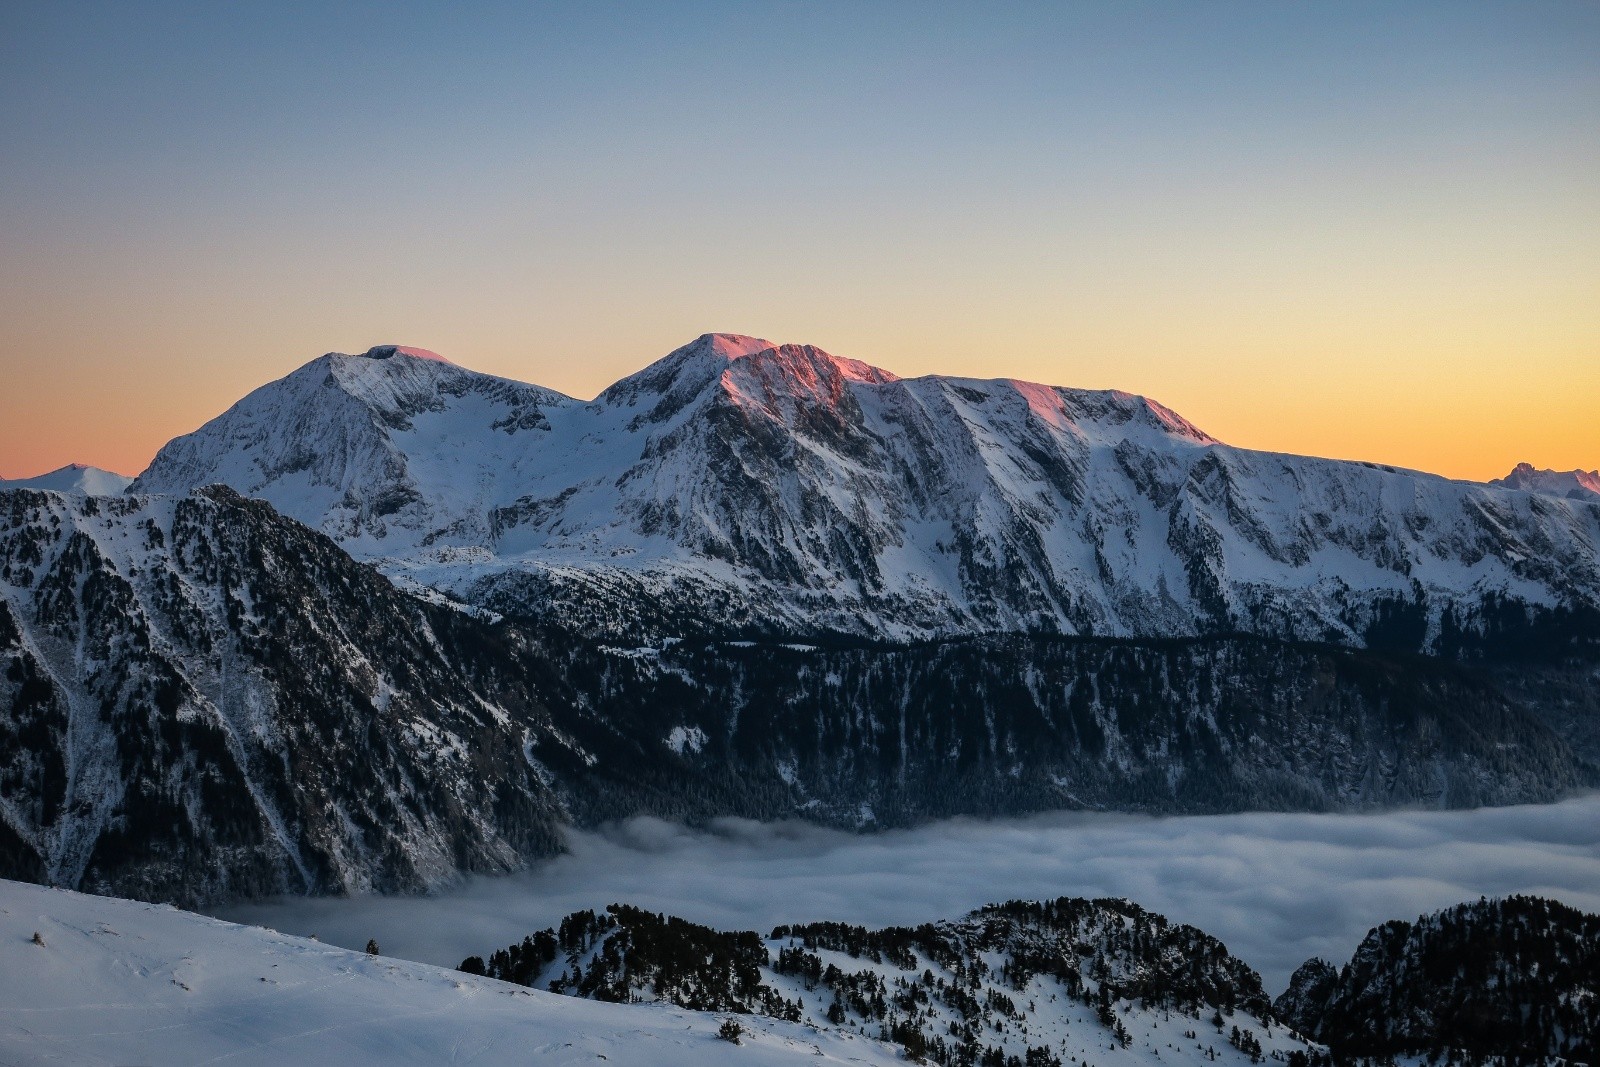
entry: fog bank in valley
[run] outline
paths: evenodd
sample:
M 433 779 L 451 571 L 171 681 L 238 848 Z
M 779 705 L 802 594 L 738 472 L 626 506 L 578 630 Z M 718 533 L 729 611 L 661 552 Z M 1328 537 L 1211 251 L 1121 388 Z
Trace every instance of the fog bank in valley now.
M 1532 892 L 1600 913 L 1600 794 L 1558 804 L 1449 812 L 1395 812 L 1364 815 L 1264 814 L 1163 818 L 1075 813 L 990 821 L 957 819 L 910 830 L 855 836 L 792 822 L 769 824 L 727 819 L 700 831 L 646 817 L 569 837 L 570 853 L 523 874 L 474 880 L 436 896 L 407 898 L 297 899 L 220 910 L 219 915 L 358 948 L 375 937 L 386 954 L 447 965 L 510 943 L 574 910 L 627 902 L 725 928 L 769 929 L 776 923 L 828 919 L 872 925 L 909 924 L 949 917 L 994 900 L 1063 896 L 1118 896 L 1208 931 L 1263 974 L 1270 992 L 1280 991 L 1294 967 L 1314 954 L 1342 963 L 1371 926 L 1487 895 Z

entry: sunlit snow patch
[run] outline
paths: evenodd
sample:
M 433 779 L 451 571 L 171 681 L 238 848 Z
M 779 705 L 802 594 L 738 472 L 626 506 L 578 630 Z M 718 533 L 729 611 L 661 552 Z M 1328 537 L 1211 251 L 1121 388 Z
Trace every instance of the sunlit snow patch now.
M 687 751 L 694 753 L 700 753 L 707 741 L 707 735 L 698 727 L 691 727 L 675 726 L 668 735 L 665 742 L 668 748 L 679 755 L 683 755 Z

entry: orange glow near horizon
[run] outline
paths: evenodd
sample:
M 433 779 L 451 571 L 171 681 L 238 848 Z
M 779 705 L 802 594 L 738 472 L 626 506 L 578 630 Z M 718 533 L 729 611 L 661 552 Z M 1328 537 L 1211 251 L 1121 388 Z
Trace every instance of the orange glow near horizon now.
M 251 390 L 330 350 L 363 351 L 377 342 L 421 346 L 465 366 L 588 397 L 701 333 L 722 330 L 811 345 L 909 377 L 932 373 L 1139 392 L 1233 446 L 1385 463 L 1482 481 L 1522 463 L 1562 470 L 1600 468 L 1600 5 L 1574 0 L 1478 0 L 1449 4 L 1038 4 L 934 7 L 910 21 L 889 6 L 821 2 L 803 5 L 508 5 L 467 20 L 435 5 L 392 5 L 378 21 L 341 7 L 106 5 L 88 19 L 70 5 L 11 5 L 0 44 L 0 477 L 29 476 L 76 461 L 136 474 L 169 438 L 193 430 Z M 762 57 L 751 69 L 711 57 Z
M 1201 347 L 1189 358 L 1141 359 L 1123 355 L 1111 344 L 1073 356 L 1067 344 L 1038 345 L 991 335 L 983 345 L 954 336 L 878 340 L 877 351 L 809 336 L 788 337 L 768 331 L 775 342 L 806 342 L 908 377 L 931 372 L 967 377 L 1007 377 L 1053 385 L 1118 389 L 1150 396 L 1225 443 L 1248 448 L 1391 464 L 1474 481 L 1504 476 L 1518 461 L 1560 470 L 1600 467 L 1600 423 L 1595 413 L 1600 391 L 1600 358 L 1589 358 L 1575 341 L 1572 351 L 1516 356 L 1457 350 L 1454 360 L 1424 360 L 1372 347 L 1354 357 L 1310 352 L 1295 360 L 1271 360 L 1240 345 Z M 121 345 L 114 359 L 90 362 L 70 377 L 62 373 L 66 360 L 39 360 L 12 366 L 0 408 L 0 478 L 28 477 L 77 461 L 131 475 L 139 473 L 164 442 L 201 425 L 250 391 L 327 350 L 363 351 L 366 345 L 310 345 L 291 355 L 233 345 L 169 346 L 143 360 Z M 565 345 L 525 353 L 506 343 L 476 359 L 466 347 L 431 343 L 455 363 L 588 398 L 695 335 L 682 329 L 657 339 L 575 338 Z M 1521 374 L 1502 374 L 1499 367 L 1519 367 Z

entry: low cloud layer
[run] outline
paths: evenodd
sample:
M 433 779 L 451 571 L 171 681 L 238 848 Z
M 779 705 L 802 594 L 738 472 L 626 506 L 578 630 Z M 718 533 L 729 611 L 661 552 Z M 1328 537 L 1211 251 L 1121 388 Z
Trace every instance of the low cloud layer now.
M 571 853 L 521 875 L 473 879 L 457 890 L 425 898 L 300 899 L 226 910 L 222 916 L 359 948 L 374 936 L 388 955 L 448 965 L 509 943 L 576 910 L 623 901 L 726 928 L 767 930 L 781 922 L 829 919 L 875 925 L 914 923 L 955 916 L 989 901 L 1059 896 L 1118 896 L 1208 931 L 1262 973 L 1270 993 L 1280 991 L 1292 970 L 1311 955 L 1343 962 L 1370 926 L 1484 896 L 1532 892 L 1600 913 L 1600 794 L 1549 806 L 1366 815 L 1255 814 L 1172 818 L 1071 814 L 998 821 L 954 820 L 914 830 L 856 836 L 794 823 L 764 824 L 729 819 L 701 832 L 646 817 L 570 839 Z

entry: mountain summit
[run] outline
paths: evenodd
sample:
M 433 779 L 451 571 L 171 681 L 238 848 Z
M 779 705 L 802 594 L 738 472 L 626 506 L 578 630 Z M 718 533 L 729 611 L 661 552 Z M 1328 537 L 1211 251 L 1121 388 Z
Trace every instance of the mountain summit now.
M 437 362 L 450 363 L 446 358 L 434 352 L 425 349 L 407 346 L 393 345 L 380 345 L 370 348 L 364 355 L 369 358 L 376 359 L 387 359 L 398 355 Z
M 1587 501 L 1600 501 L 1600 470 L 1586 472 L 1580 469 L 1569 471 L 1556 471 L 1549 469 L 1536 469 L 1528 462 L 1519 463 L 1506 477 L 1492 480 L 1489 484 L 1512 489 L 1541 493 Z
M 80 463 L 72 463 L 55 470 L 33 477 L 14 479 L 0 479 L 0 490 L 13 489 L 34 489 L 84 495 L 114 495 L 122 492 L 134 480 L 124 475 Z
M 330 353 L 253 392 L 199 430 L 168 443 L 136 483 L 138 492 L 178 493 L 219 482 L 247 495 L 267 499 L 279 510 L 355 546 L 359 541 L 398 543 L 390 529 L 427 532 L 461 522 L 458 539 L 488 536 L 485 527 L 469 528 L 473 516 L 481 517 L 498 502 L 497 487 L 523 478 L 515 436 L 549 428 L 548 410 L 577 402 L 549 390 L 472 371 L 405 346 L 380 346 L 360 355 Z
M 592 402 L 419 357 L 396 345 L 390 358 L 327 355 L 256 391 L 198 431 L 169 443 L 134 485 L 137 492 L 177 493 L 221 481 L 323 531 L 394 576 L 517 616 L 552 616 L 592 632 L 638 637 L 687 633 L 848 634 L 905 639 L 1004 631 L 1149 637 L 1244 631 L 1276 637 L 1435 651 L 1484 642 L 1492 633 L 1600 618 L 1600 508 L 1586 499 L 1534 495 L 1383 466 L 1251 451 L 1225 445 L 1159 403 L 1126 393 L 942 376 L 908 378 L 815 348 L 731 334 L 706 334 L 609 387 Z

